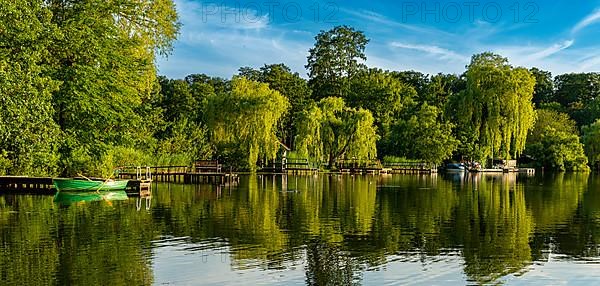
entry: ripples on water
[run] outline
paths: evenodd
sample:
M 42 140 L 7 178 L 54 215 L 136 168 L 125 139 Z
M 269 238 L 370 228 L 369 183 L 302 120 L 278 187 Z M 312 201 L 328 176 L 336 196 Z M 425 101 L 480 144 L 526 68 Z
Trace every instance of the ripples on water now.
M 430 176 L 332 176 L 244 177 L 238 186 L 155 184 L 151 201 L 135 198 L 120 202 L 98 202 L 65 206 L 56 205 L 48 196 L 0 195 L 0 284 L 28 285 L 67 284 L 94 285 L 143 285 L 154 284 L 195 285 L 339 285 L 358 284 L 381 285 L 532 284 L 600 284 L 600 190 L 597 177 L 579 174 L 565 174 L 528 177 L 513 175 L 440 175 Z

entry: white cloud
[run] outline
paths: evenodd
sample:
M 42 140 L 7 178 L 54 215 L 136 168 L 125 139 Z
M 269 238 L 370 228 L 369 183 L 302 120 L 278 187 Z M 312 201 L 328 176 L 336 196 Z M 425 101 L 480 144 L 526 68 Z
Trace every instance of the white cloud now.
M 579 64 L 579 68 L 578 70 L 579 72 L 592 71 L 600 72 L 600 55 L 595 55 L 597 56 L 594 56 L 582 59 Z
M 519 28 L 487 23 L 474 23 L 472 27 L 464 28 L 460 35 L 432 28 L 406 24 L 371 11 L 354 11 L 339 9 L 360 22 L 350 22 L 358 29 L 364 31 L 371 41 L 366 50 L 369 66 L 393 70 L 407 70 L 412 69 L 427 73 L 462 73 L 472 54 L 491 51 L 509 58 L 511 64 L 529 67 L 537 67 L 551 71 L 555 74 L 571 72 L 600 71 L 600 55 L 594 46 L 582 46 L 586 41 L 577 40 L 579 44 L 575 47 L 575 38 L 528 43 L 526 36 L 509 35 L 506 31 Z M 259 67 L 266 64 L 282 62 L 305 77 L 306 72 L 304 66 L 309 48 L 314 44 L 314 37 L 324 25 L 307 25 L 315 23 L 273 24 L 269 22 L 269 15 L 249 9 L 245 13 L 254 21 L 249 21 L 241 16 L 239 22 L 230 14 L 223 23 L 220 15 L 210 15 L 208 19 L 203 19 L 201 3 L 190 0 L 175 0 L 183 27 L 173 55 L 167 59 L 158 59 L 161 73 L 174 77 L 182 77 L 191 73 L 205 73 L 216 76 L 231 77 L 242 66 Z M 578 31 L 600 20 L 599 9 L 578 23 L 572 31 Z M 390 39 L 399 39 L 390 43 Z
M 574 40 L 567 40 L 563 42 L 555 44 L 547 48 L 540 51 L 533 53 L 528 57 L 532 60 L 538 60 L 546 58 L 570 47 L 574 44 Z
M 404 43 L 397 42 L 393 42 L 389 45 L 396 48 L 408 49 L 420 51 L 439 56 L 443 59 L 456 61 L 463 62 L 469 58 L 459 54 L 453 51 L 433 45 L 408 44 Z
M 202 19 L 204 11 L 200 3 L 189 0 L 177 0 L 176 5 L 183 25 L 179 39 L 175 44 L 174 53 L 166 59 L 162 58 L 158 60 L 159 71 L 171 77 L 181 77 L 193 73 L 204 73 L 228 78 L 237 73 L 238 69 L 243 66 L 259 67 L 265 64 L 278 63 L 285 63 L 294 71 L 305 74 L 304 66 L 308 50 L 312 44 L 313 36 L 308 34 L 298 37 L 298 33 L 277 29 L 268 25 L 268 15 L 254 14 L 257 20 L 253 23 L 241 21 L 237 23 L 231 14 L 231 21 L 222 22 L 219 15 L 214 15 L 206 20 Z M 295 34 L 295 38 L 288 34 Z
M 340 12 L 341 11 L 352 16 L 369 22 L 383 25 L 394 28 L 401 28 L 412 32 L 432 34 L 442 35 L 449 36 L 454 36 L 454 34 L 449 33 L 445 31 L 428 27 L 423 27 L 415 25 L 408 24 L 401 22 L 393 20 L 381 14 L 372 11 L 366 10 L 355 10 L 340 8 Z
M 230 30 L 260 30 L 268 27 L 270 20 L 269 14 L 261 14 L 262 11 L 252 9 L 252 6 L 244 7 L 226 6 L 222 4 L 195 2 L 188 0 L 176 0 L 175 4 L 180 17 L 181 22 L 184 24 L 183 28 L 183 32 L 190 30 L 213 28 L 218 28 Z
M 598 9 L 593 12 L 580 21 L 579 23 L 575 25 L 571 31 L 573 32 L 571 33 L 575 33 L 595 23 L 600 21 L 600 9 Z

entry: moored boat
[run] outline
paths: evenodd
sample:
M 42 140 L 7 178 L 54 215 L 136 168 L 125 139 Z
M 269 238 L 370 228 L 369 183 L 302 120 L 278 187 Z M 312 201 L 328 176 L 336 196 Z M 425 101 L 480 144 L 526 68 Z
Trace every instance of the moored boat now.
M 467 169 L 465 165 L 461 163 L 451 163 L 447 164 L 445 169 L 447 173 L 448 172 L 463 172 L 467 171 Z
M 70 191 L 57 192 L 54 198 L 54 202 L 58 203 L 62 205 L 69 205 L 77 203 L 99 201 L 107 201 L 126 200 L 129 198 L 124 190 L 120 190 L 118 191 L 109 191 L 91 192 L 87 191 L 81 192 L 68 192 Z
M 53 183 L 58 192 L 90 192 L 113 191 L 120 191 L 125 190 L 128 182 L 127 180 L 108 180 L 104 181 L 96 180 L 70 179 L 66 179 L 58 178 L 57 179 L 53 179 Z

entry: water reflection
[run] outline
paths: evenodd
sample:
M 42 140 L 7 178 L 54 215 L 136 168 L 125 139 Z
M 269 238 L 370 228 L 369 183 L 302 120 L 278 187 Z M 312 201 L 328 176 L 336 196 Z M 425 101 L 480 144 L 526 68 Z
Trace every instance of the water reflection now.
M 600 255 L 600 183 L 597 177 L 584 174 L 563 174 L 529 177 L 512 174 L 441 174 L 432 176 L 251 176 L 243 178 L 238 186 L 155 184 L 153 198 L 133 198 L 123 202 L 97 202 L 60 208 L 52 202 L 52 197 L 0 195 L 0 240 L 1 245 L 0 272 L 7 283 L 47 284 L 49 280 L 59 284 L 125 284 L 146 285 L 154 283 L 221 283 L 269 281 L 273 284 L 304 283 L 311 285 L 347 284 L 377 284 L 388 279 L 372 277 L 382 272 L 389 279 L 438 284 L 508 282 L 535 276 L 544 266 L 558 260 L 573 266 L 580 261 L 597 263 Z M 577 281 L 574 274 L 558 271 L 564 281 Z M 207 253 L 220 257 L 208 264 Z M 448 273 L 441 282 L 434 279 L 444 273 Z

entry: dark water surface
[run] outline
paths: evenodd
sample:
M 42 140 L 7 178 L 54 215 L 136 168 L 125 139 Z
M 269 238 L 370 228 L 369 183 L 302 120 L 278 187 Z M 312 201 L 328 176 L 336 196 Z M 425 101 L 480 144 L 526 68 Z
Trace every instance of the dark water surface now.
M 239 186 L 225 187 L 171 184 L 155 184 L 151 200 L 134 198 L 118 202 L 96 202 L 63 206 L 55 205 L 52 196 L 0 195 L 0 284 L 31 285 L 124 285 L 168 284 L 173 285 L 301 285 L 364 284 L 371 285 L 446 284 L 453 285 L 486 283 L 555 285 L 560 284 L 600 285 L 600 177 L 584 174 L 562 174 L 531 177 L 512 175 L 440 175 L 429 176 L 396 175 L 392 176 L 267 176 L 243 177 Z

